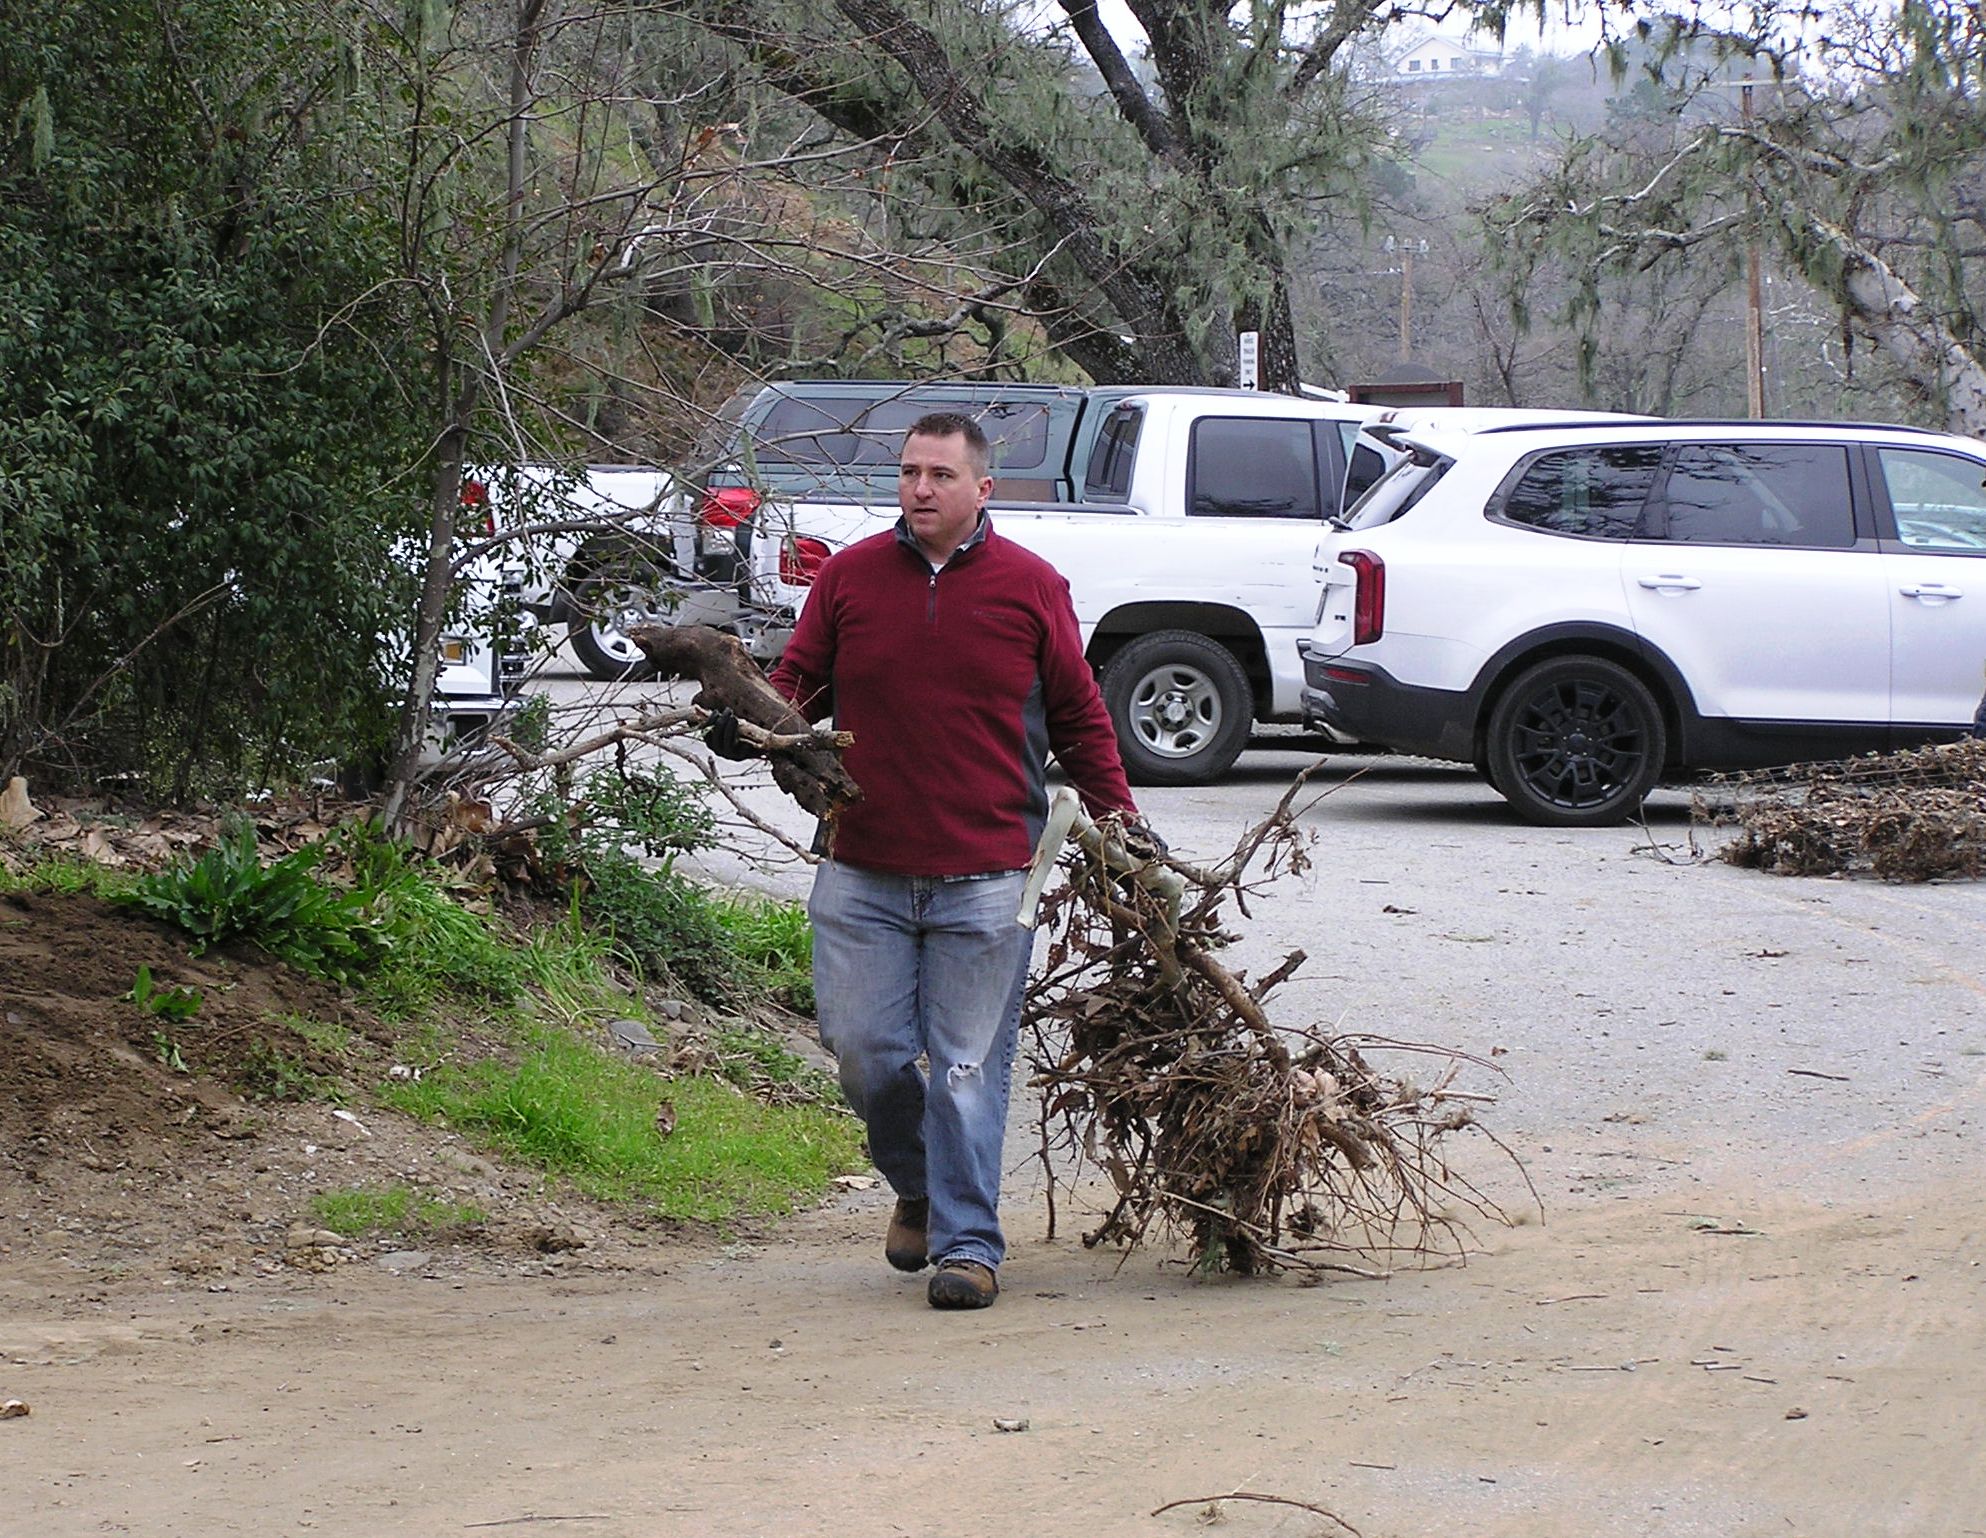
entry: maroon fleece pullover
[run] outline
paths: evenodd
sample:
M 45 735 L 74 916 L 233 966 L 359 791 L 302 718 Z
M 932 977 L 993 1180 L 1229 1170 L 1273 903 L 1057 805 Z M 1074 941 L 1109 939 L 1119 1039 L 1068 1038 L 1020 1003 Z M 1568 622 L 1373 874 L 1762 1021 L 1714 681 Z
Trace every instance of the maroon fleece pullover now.
M 1135 812 L 1109 720 L 1083 649 L 1067 583 L 1048 562 L 1000 537 L 985 516 L 972 538 L 936 573 L 903 527 L 859 541 L 824 563 L 771 683 L 815 721 L 832 713 L 836 727 L 855 734 L 844 761 L 865 797 L 842 812 L 830 854 L 847 864 L 895 874 L 951 877 L 1019 869 L 1028 863 L 1046 814 L 1045 757 L 1051 749 L 1094 815 Z

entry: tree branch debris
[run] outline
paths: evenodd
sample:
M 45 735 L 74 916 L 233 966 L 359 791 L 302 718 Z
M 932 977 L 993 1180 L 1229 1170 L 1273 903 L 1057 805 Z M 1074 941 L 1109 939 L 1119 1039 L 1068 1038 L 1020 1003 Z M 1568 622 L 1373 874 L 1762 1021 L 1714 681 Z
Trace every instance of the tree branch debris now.
M 1227 863 L 1212 871 L 1136 851 L 1136 837 L 1111 821 L 1072 820 L 1064 883 L 1042 900 L 1040 924 L 1051 935 L 1046 968 L 1026 1001 L 1053 1231 L 1057 1181 L 1071 1187 L 1086 1166 L 1108 1175 L 1116 1199 L 1083 1243 L 1137 1246 L 1153 1229 L 1184 1236 L 1198 1268 L 1252 1274 L 1278 1269 L 1384 1275 L 1325 1258 L 1339 1253 L 1465 1253 L 1462 1213 L 1508 1222 L 1494 1200 L 1446 1164 L 1440 1146 L 1450 1134 L 1478 1128 L 1473 1107 L 1486 1098 L 1451 1087 L 1463 1062 L 1490 1067 L 1460 1052 L 1272 1023 L 1265 1000 L 1303 958 L 1293 954 L 1252 987 L 1216 957 L 1238 938 L 1225 927 L 1221 910 L 1231 896 L 1246 913 L 1244 876 L 1255 860 L 1265 862 L 1258 882 L 1308 868 L 1307 834 L 1297 826 L 1301 775 L 1269 817 L 1246 833 Z M 1374 1045 L 1433 1054 L 1442 1066 L 1427 1086 L 1378 1071 L 1363 1054 Z

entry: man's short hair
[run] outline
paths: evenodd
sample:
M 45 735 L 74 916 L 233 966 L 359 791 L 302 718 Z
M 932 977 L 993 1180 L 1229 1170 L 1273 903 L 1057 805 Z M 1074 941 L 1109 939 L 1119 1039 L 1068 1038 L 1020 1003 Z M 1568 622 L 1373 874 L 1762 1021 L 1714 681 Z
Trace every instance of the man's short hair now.
M 956 412 L 939 411 L 925 414 L 911 425 L 905 438 L 916 436 L 944 437 L 959 435 L 965 439 L 969 458 L 977 475 L 983 477 L 990 472 L 991 448 L 989 440 L 977 421 Z

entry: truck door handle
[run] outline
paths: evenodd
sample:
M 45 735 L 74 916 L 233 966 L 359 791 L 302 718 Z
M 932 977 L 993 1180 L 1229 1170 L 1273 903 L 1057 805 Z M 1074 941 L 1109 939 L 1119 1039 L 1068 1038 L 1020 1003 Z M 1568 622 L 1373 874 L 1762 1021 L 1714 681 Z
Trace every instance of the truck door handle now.
M 1900 590 L 1903 596 L 1925 599 L 1935 602 L 1957 599 L 1962 596 L 1962 589 L 1941 583 L 1922 583 L 1903 586 Z
M 1701 581 L 1687 576 L 1670 574 L 1638 578 L 1638 584 L 1645 589 L 1660 591 L 1674 590 L 1685 591 L 1694 591 L 1701 587 Z

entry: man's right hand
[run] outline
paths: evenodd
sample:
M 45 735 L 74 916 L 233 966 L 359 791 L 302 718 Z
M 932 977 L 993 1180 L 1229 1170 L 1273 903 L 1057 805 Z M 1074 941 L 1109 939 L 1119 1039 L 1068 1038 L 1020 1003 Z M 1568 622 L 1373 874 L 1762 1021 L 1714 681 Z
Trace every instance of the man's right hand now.
M 742 740 L 739 730 L 739 722 L 734 712 L 727 707 L 710 712 L 703 733 L 705 743 L 716 756 L 735 761 L 748 760 L 762 756 L 762 749 Z
M 1165 840 L 1141 818 L 1131 818 L 1121 822 L 1119 830 L 1120 840 L 1127 853 L 1140 860 L 1150 862 L 1161 860 L 1169 854 L 1169 847 Z

